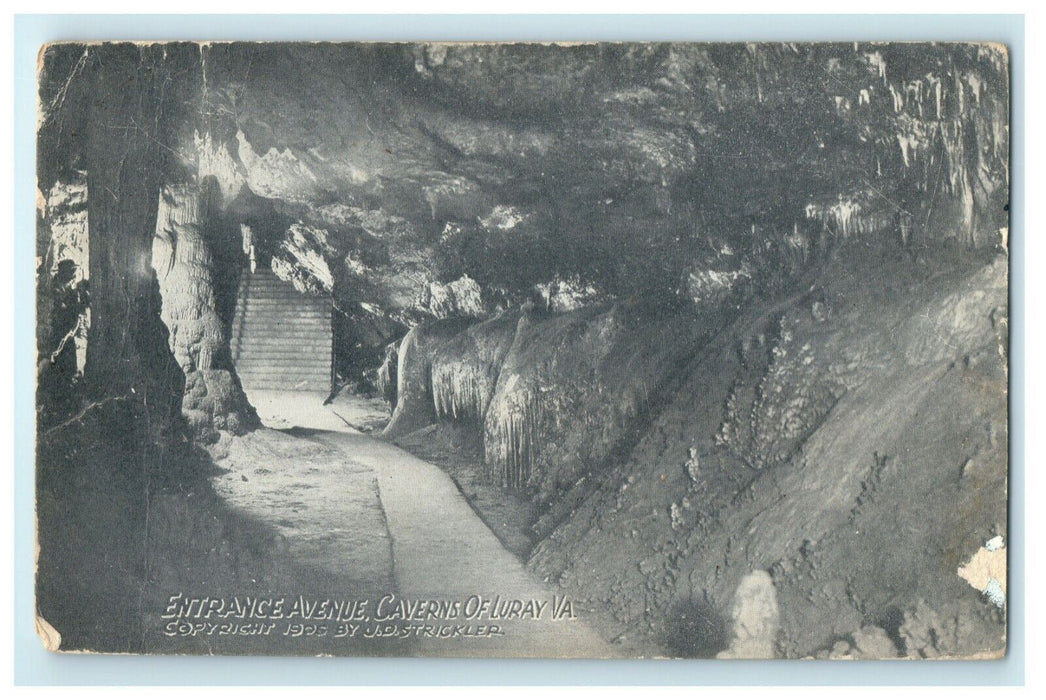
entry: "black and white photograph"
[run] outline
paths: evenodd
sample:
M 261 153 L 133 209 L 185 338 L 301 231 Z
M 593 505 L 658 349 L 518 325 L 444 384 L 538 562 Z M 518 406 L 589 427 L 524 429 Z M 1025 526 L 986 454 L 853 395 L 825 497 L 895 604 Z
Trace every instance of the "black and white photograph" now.
M 119 654 L 602 659 L 1002 659 L 1007 653 L 1010 284 L 1010 50 L 996 42 L 68 42 L 43 45 L 37 65 L 35 375 L 36 631 L 48 651 Z

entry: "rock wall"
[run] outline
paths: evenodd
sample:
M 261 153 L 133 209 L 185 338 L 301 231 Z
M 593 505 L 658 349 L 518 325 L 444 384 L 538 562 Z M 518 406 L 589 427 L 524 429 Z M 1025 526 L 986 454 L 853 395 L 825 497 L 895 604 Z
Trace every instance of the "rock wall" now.
M 488 479 L 506 488 L 522 490 L 551 509 L 549 523 L 567 515 L 570 504 L 590 485 L 589 478 L 623 455 L 673 386 L 681 365 L 723 321 L 714 314 L 701 318 L 688 311 L 657 315 L 646 309 L 619 306 L 584 308 L 565 313 L 537 313 L 529 304 L 521 312 L 503 313 L 487 321 L 470 325 L 468 320 L 432 323 L 411 330 L 399 348 L 399 398 L 386 437 L 398 437 L 442 419 L 469 424 L 482 434 Z
M 207 211 L 207 200 L 196 185 L 169 185 L 161 192 L 152 250 L 152 264 L 158 278 L 162 300 L 161 318 L 169 331 L 169 346 L 187 379 L 181 409 L 196 438 L 204 442 L 214 442 L 220 430 L 240 434 L 260 424 L 243 391 L 231 362 L 227 328 L 218 315 L 214 280 L 215 276 L 234 274 L 233 270 L 217 270 L 207 234 L 208 218 L 214 214 Z
M 669 655 L 746 655 L 756 644 L 765 656 L 766 637 L 749 640 L 727 632 L 753 605 L 759 618 L 772 597 L 776 608 L 771 655 L 780 657 L 890 655 L 918 657 L 1000 653 L 1005 646 L 1005 616 L 994 600 L 959 576 L 959 567 L 1005 529 L 1007 456 L 1006 325 L 1006 259 L 966 261 L 936 275 L 887 258 L 839 261 L 822 275 L 817 290 L 772 304 L 754 305 L 702 351 L 688 369 L 688 379 L 623 462 L 612 470 L 575 513 L 538 546 L 529 564 L 539 573 L 589 602 L 609 639 L 621 635 L 654 643 Z M 748 576 L 767 571 L 773 593 L 746 594 Z
M 645 414 L 657 406 L 660 391 L 690 353 L 703 330 L 693 315 L 686 313 L 661 318 L 619 305 L 611 308 L 587 308 L 565 314 L 539 315 L 524 314 L 500 371 L 497 385 L 484 418 L 484 441 L 487 467 L 493 479 L 506 487 L 534 490 L 542 502 L 550 503 L 592 474 L 601 471 L 633 438 L 633 431 L 646 420 Z
M 60 151 L 48 151 L 49 143 L 80 150 L 65 157 L 81 164 L 87 174 L 89 241 L 88 258 L 91 318 L 84 371 L 85 396 L 95 405 L 127 404 L 136 415 L 136 424 L 146 429 L 155 443 L 167 442 L 182 429 L 179 409 L 185 378 L 173 359 L 159 315 L 160 299 L 155 273 L 150 265 L 162 174 L 169 154 L 162 147 L 169 136 L 181 90 L 167 85 L 171 78 L 195 64 L 197 53 L 188 45 L 107 44 L 87 49 L 79 47 L 85 58 L 69 77 L 69 87 L 53 105 L 41 130 L 41 157 L 49 156 L 59 163 L 64 159 Z M 52 129 L 64 132 L 64 138 L 51 139 Z M 80 104 L 85 108 L 77 112 L 73 105 Z M 147 133 L 142 124 L 154 125 Z
M 38 412 L 42 422 L 47 423 L 52 417 L 67 414 L 86 365 L 87 341 L 90 325 L 87 200 L 86 178 L 75 176 L 66 181 L 58 181 L 44 194 L 40 193 L 38 205 L 36 274 Z
M 161 183 L 168 173 L 174 125 L 186 103 L 183 79 L 191 80 L 199 53 L 194 45 L 124 44 L 50 45 L 41 53 L 38 175 L 41 192 L 65 187 L 69 197 L 49 197 L 41 248 L 75 263 L 89 287 L 90 319 L 81 379 L 61 389 L 62 401 L 43 404 L 60 410 L 37 423 L 38 572 L 36 606 L 40 617 L 61 622 L 63 637 L 74 641 L 117 635 L 121 651 L 140 647 L 141 630 L 127 629 L 113 618 L 113 606 L 127 605 L 148 577 L 149 499 L 162 487 L 188 482 L 202 470 L 180 410 L 186 379 L 168 344 L 168 331 L 162 321 L 159 287 L 151 262 Z M 39 279 L 49 278 L 51 265 L 43 264 Z
M 542 506 L 530 568 L 584 602 L 608 639 L 616 639 L 636 652 L 686 656 L 863 658 L 998 655 L 1005 646 L 1005 583 L 969 576 L 967 563 L 1005 531 L 1007 454 L 1007 264 L 1004 256 L 965 255 L 949 260 L 913 260 L 891 248 L 856 244 L 863 253 L 843 249 L 794 291 L 773 299 L 749 298 L 738 315 L 645 314 L 619 306 L 540 315 L 530 308 L 464 329 L 446 325 L 402 344 L 400 370 L 413 377 L 399 406 L 401 435 L 441 419 L 482 431 L 488 480 L 530 494 Z

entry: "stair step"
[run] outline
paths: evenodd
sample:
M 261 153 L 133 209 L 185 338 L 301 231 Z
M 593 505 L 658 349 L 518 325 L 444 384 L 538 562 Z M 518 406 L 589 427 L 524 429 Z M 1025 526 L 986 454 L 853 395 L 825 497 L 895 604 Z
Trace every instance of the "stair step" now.
M 271 333 L 276 333 L 281 329 L 290 329 L 294 331 L 312 331 L 326 335 L 331 334 L 331 325 L 317 318 L 286 318 L 270 319 L 256 318 L 249 321 L 245 319 L 243 325 L 244 335 L 253 334 L 263 338 Z
M 258 329 L 252 334 L 247 334 L 232 341 L 238 345 L 247 346 L 254 344 L 270 345 L 275 344 L 286 344 L 294 342 L 302 342 L 302 347 L 312 348 L 321 347 L 330 348 L 331 338 L 328 332 L 304 329 L 293 329 L 285 326 L 281 328 L 275 327 L 268 329 Z
M 310 311 L 292 310 L 282 310 L 272 313 L 254 310 L 238 315 L 238 319 L 242 319 L 244 322 L 263 323 L 267 321 L 278 320 L 301 320 L 313 322 L 319 325 L 329 325 L 330 321 L 330 315 Z
M 256 309 L 268 311 L 273 310 L 296 310 L 318 312 L 331 313 L 331 307 L 329 303 L 304 303 L 297 300 L 283 300 L 261 299 L 254 298 L 239 303 L 236 308 L 237 312 L 247 309 Z
M 310 348 L 300 346 L 296 348 L 289 346 L 277 346 L 273 345 L 258 349 L 253 346 L 247 346 L 240 348 L 233 348 L 232 353 L 237 362 L 248 362 L 260 360 L 273 364 L 286 365 L 293 367 L 296 363 L 309 361 L 322 362 L 329 364 L 331 360 L 329 351 L 314 346 Z
M 298 382 L 274 382 L 262 381 L 244 384 L 248 391 L 252 389 L 257 390 L 291 391 L 311 391 L 324 392 L 329 391 L 329 381 L 323 382 L 308 380 Z
M 237 310 L 236 317 L 253 318 L 289 317 L 293 318 L 297 317 L 308 318 L 329 322 L 331 315 L 328 310 L 318 309 L 296 306 L 268 306 L 253 304 L 245 308 Z
M 286 297 L 310 300 L 316 300 L 329 299 L 330 297 L 325 294 L 319 294 L 303 293 L 293 287 L 277 286 L 268 286 L 262 287 L 253 285 L 245 288 L 250 295 L 261 296 Z M 245 291 L 242 287 L 240 291 Z
M 247 392 L 254 391 L 304 392 L 319 393 L 326 393 L 329 389 L 329 382 L 321 385 L 315 382 L 307 382 L 299 384 L 278 384 L 262 383 L 250 385 Z
M 328 335 L 331 331 L 330 324 L 321 319 L 289 317 L 272 319 L 263 317 L 256 317 L 252 319 L 243 319 L 243 329 L 248 332 L 259 334 L 263 337 L 267 332 L 284 327 L 289 327 L 297 330 L 301 329 L 314 330 Z
M 236 342 L 231 346 L 233 350 L 244 351 L 255 349 L 264 352 L 278 351 L 295 352 L 300 356 L 308 355 L 313 356 L 329 356 L 331 351 L 329 336 L 315 336 L 278 337 L 261 340 L 245 341 Z
M 237 370 L 242 372 L 253 371 L 310 371 L 320 370 L 329 371 L 331 365 L 330 361 L 309 361 L 297 360 L 293 365 L 287 362 L 287 358 L 253 357 L 239 357 L 237 363 Z
M 262 334 L 258 333 L 233 339 L 233 344 L 237 347 L 264 346 L 280 346 L 297 347 L 301 349 L 324 349 L 329 352 L 331 345 L 331 339 L 328 333 L 298 331 L 294 332 L 285 328 L 280 331 Z
M 271 376 L 276 379 L 285 378 L 310 377 L 324 377 L 329 376 L 330 370 L 329 366 L 302 367 L 292 369 L 288 367 L 277 368 L 279 373 L 273 375 L 273 367 L 266 365 L 249 365 L 237 368 L 238 374 L 245 377 L 264 376 Z
M 293 368 L 296 362 L 320 362 L 329 363 L 331 356 L 330 351 L 315 345 L 310 347 L 302 345 L 295 347 L 290 345 L 284 346 L 269 345 L 263 348 L 257 348 L 253 346 L 246 346 L 239 349 L 239 353 L 233 355 L 239 360 L 265 359 L 265 361 L 272 363 L 288 364 Z
M 236 310 L 235 319 L 245 319 L 250 318 L 261 319 L 278 317 L 279 318 L 295 317 L 309 318 L 329 322 L 331 317 L 329 310 L 320 309 L 298 306 L 269 306 L 258 304 L 251 304 L 250 306 Z
M 306 359 L 321 358 L 325 361 L 329 360 L 330 353 L 328 347 L 319 343 L 307 344 L 297 342 L 293 343 L 246 344 L 238 345 L 232 349 L 239 352 L 239 357 L 243 358 L 256 356 L 275 357 L 295 357 Z
M 244 348 L 236 355 L 236 359 L 243 362 L 263 361 L 272 362 L 285 362 L 289 360 L 305 363 L 321 363 L 330 364 L 330 356 L 306 355 L 301 349 L 285 348 L 271 346 L 265 349 L 249 348 Z
M 330 297 L 320 297 L 303 295 L 293 290 L 248 290 L 246 296 L 249 299 L 258 299 L 282 301 L 290 301 L 312 303 L 330 302 Z
M 263 340 L 268 338 L 315 337 L 322 337 L 329 338 L 331 334 L 329 327 L 318 326 L 307 324 L 286 322 L 288 323 L 259 324 L 244 328 L 247 332 L 240 335 L 248 337 L 254 340 Z
M 325 334 L 331 334 L 331 325 L 328 320 L 320 318 L 288 316 L 255 316 L 251 318 L 235 319 L 234 332 L 237 326 L 241 326 L 244 331 L 252 332 L 264 336 L 269 330 L 287 326 L 297 329 L 303 328 L 316 330 Z
M 330 379 L 329 375 L 322 375 L 282 378 L 267 375 L 256 377 L 246 376 L 241 378 L 241 382 L 248 387 L 253 386 L 265 386 L 273 388 L 282 386 L 287 387 L 308 383 L 317 386 L 330 386 Z
M 297 306 L 321 308 L 325 307 L 330 309 L 331 301 L 326 299 L 307 297 L 303 297 L 296 295 L 264 295 L 252 294 L 238 300 L 240 304 L 255 304 Z
M 311 381 L 330 384 L 330 372 L 318 372 L 308 374 L 285 375 L 283 374 L 277 375 L 262 373 L 245 373 L 240 376 L 241 381 L 248 384 L 255 384 L 264 382 L 273 383 L 296 383 L 304 381 Z
M 304 372 L 300 373 L 292 374 L 281 373 L 276 375 L 268 372 L 245 371 L 238 374 L 242 381 L 268 380 L 277 381 L 291 381 L 314 380 L 324 381 L 329 380 L 330 376 L 329 371 Z

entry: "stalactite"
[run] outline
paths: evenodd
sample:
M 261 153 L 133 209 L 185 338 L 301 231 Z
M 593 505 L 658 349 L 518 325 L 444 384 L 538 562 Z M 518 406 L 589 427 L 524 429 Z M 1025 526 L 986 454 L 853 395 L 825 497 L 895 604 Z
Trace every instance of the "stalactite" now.
M 502 363 L 515 337 L 518 316 L 513 313 L 500 315 L 472 326 L 434 351 L 431 363 L 431 385 L 434 408 L 438 418 L 459 421 L 467 421 L 482 424 L 487 408 L 495 391 Z
M 492 377 L 481 368 L 469 366 L 463 363 L 455 365 L 442 364 L 432 369 L 432 392 L 437 417 L 455 420 L 481 420 L 493 390 L 493 383 L 496 379 L 496 374 Z
M 880 52 L 876 51 L 876 52 L 867 53 L 864 55 L 869 65 L 875 69 L 879 78 L 885 86 L 887 83 L 887 68 L 885 60 Z
M 896 88 L 893 83 L 889 83 L 888 87 L 892 100 L 893 110 L 895 113 L 899 113 L 903 111 L 905 104 L 905 98 L 904 93 Z
M 918 138 L 912 134 L 897 134 L 897 140 L 901 151 L 904 167 L 909 168 L 918 155 L 919 142 Z
M 516 395 L 511 409 L 488 419 L 487 437 L 488 455 L 494 454 L 496 458 L 487 460 L 487 477 L 504 488 L 521 489 L 527 486 L 531 475 L 535 453 L 537 427 L 542 424 L 543 414 L 539 403 L 529 391 L 521 391 Z

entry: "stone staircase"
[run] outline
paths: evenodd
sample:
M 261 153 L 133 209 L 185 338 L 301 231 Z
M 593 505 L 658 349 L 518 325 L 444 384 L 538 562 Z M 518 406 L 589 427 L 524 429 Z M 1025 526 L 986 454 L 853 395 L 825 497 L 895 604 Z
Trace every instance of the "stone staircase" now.
M 304 295 L 266 269 L 259 269 L 254 273 L 245 270 L 241 277 L 232 329 L 231 349 L 234 365 L 246 391 L 263 390 L 329 392 L 331 387 L 332 340 L 331 303 L 329 299 Z

